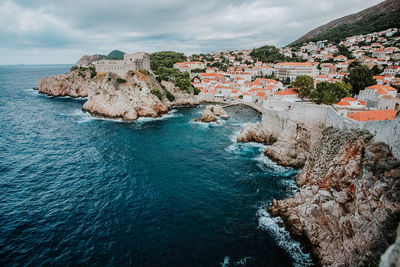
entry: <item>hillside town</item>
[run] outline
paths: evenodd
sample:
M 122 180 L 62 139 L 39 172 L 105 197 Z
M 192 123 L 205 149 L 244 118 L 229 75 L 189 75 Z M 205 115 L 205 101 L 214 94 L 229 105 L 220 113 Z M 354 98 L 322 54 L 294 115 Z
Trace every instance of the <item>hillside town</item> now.
M 400 85 L 400 40 L 398 28 L 392 28 L 379 32 L 375 32 L 364 35 L 351 36 L 336 44 L 327 41 L 309 42 L 297 47 L 287 47 L 279 49 L 279 53 L 287 60 L 280 62 L 263 62 L 252 55 L 252 50 L 239 50 L 197 55 L 193 55 L 186 61 L 174 64 L 174 68 L 190 74 L 193 86 L 200 90 L 200 95 L 207 98 L 221 99 L 255 104 L 261 106 L 268 105 L 277 101 L 310 102 L 311 100 L 299 94 L 299 90 L 292 85 L 298 77 L 307 76 L 312 77 L 314 88 L 318 88 L 318 84 L 325 82 L 332 83 L 347 82 L 352 68 L 359 66 L 366 66 L 373 74 L 374 82 L 357 92 L 343 98 L 331 106 L 341 115 L 356 120 L 379 120 L 394 119 L 396 111 L 400 109 L 400 100 L 398 92 Z

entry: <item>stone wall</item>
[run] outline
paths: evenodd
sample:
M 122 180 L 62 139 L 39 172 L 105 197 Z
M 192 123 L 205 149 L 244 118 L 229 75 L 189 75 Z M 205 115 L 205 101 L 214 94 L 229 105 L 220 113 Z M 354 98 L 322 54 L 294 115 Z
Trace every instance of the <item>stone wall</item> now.
M 385 143 L 391 147 L 395 157 L 400 158 L 400 118 L 399 113 L 394 121 L 374 121 L 362 122 L 350 119 L 339 115 L 331 106 L 292 102 L 278 101 L 265 101 L 263 107 L 262 126 L 268 131 L 278 135 L 287 134 L 288 130 L 287 128 L 299 123 L 303 125 L 310 133 L 311 144 L 316 143 L 320 137 L 322 129 L 326 127 L 333 127 L 341 130 L 348 129 L 356 129 L 367 130 L 374 135 L 375 141 Z

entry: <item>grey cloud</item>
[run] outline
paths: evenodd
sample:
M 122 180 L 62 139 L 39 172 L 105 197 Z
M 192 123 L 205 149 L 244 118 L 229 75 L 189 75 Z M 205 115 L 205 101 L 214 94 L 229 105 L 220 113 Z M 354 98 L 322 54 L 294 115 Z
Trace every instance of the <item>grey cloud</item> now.
M 250 0 L 246 1 L 238 0 L 201 1 L 189 0 L 157 0 L 139 1 L 121 0 L 109 1 L 87 0 L 56 1 L 52 0 L 3 0 L 0 4 L 0 34 L 2 38 L 0 45 L 1 55 L 0 64 L 20 63 L 27 59 L 26 63 L 74 63 L 82 54 L 105 53 L 113 49 L 121 49 L 131 53 L 137 50 L 146 51 L 173 50 L 191 53 L 216 51 L 230 49 L 252 48 L 266 44 L 284 46 L 314 28 L 333 19 L 356 12 L 380 2 L 380 0 L 283 0 Z M 42 48 L 42 58 L 25 56 Z M 39 61 L 31 62 L 32 58 Z

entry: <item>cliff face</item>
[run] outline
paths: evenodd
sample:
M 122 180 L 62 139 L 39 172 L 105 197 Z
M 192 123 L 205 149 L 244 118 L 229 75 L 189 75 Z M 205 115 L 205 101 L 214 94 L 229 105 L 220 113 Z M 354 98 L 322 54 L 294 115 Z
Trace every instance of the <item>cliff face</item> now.
M 237 139 L 238 142 L 257 142 L 267 145 L 264 154 L 277 163 L 282 166 L 297 168 L 303 168 L 310 151 L 317 141 L 321 134 L 321 129 L 317 127 L 307 127 L 302 123 L 289 119 L 282 119 L 281 125 L 277 127 L 273 127 L 272 125 L 248 124 L 241 132 Z M 268 116 L 266 113 L 262 116 Z
M 400 209 L 400 162 L 392 156 L 390 149 L 384 143 L 375 143 L 369 133 L 356 130 L 347 130 L 341 131 L 328 127 L 323 133 L 321 140 L 311 152 L 302 171 L 297 175 L 296 179 L 299 189 L 294 198 L 286 199 L 273 202 L 270 211 L 273 216 L 281 216 L 287 229 L 291 232 L 294 237 L 299 239 L 309 246 L 314 256 L 325 266 L 359 266 L 370 263 L 377 263 L 380 256 L 394 240 L 395 230 L 400 219 L 399 213 Z
M 162 101 L 150 92 L 153 89 L 157 88 L 162 91 L 163 86 L 157 82 L 154 76 L 146 72 L 137 71 L 128 73 L 124 80 L 113 74 L 100 74 L 96 75 L 91 69 L 84 70 L 75 70 L 65 74 L 44 78 L 39 81 L 38 92 L 54 96 L 88 97 L 87 102 L 83 105 L 82 109 L 92 115 L 110 118 L 121 118 L 127 120 L 135 120 L 139 117 L 157 117 L 169 111 L 172 105 L 189 104 L 193 105 L 199 103 L 198 97 L 180 92 L 173 84 L 166 83 L 169 87 L 176 98 L 175 102 L 170 102 L 165 97 Z
M 42 78 L 39 82 L 38 87 L 38 92 L 46 94 L 52 96 L 60 96 L 83 97 L 87 97 L 89 91 L 91 91 L 94 84 L 90 82 L 91 80 L 91 72 L 88 70 L 84 71 L 74 71 L 61 75 Z

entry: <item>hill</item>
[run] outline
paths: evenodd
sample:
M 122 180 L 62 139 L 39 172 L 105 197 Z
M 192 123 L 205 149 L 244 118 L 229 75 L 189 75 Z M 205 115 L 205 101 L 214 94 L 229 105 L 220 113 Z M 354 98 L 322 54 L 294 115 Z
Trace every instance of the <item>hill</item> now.
M 112 51 L 107 55 L 105 59 L 112 60 L 123 60 L 125 52 L 123 52 L 118 50 L 114 50 Z
M 332 42 L 337 42 L 349 36 L 369 33 L 383 30 L 395 27 L 400 28 L 400 0 L 386 0 L 379 4 L 364 10 L 358 13 L 346 16 L 332 21 L 309 32 L 289 45 L 290 46 L 301 44 L 305 42 L 312 41 L 328 40 Z

